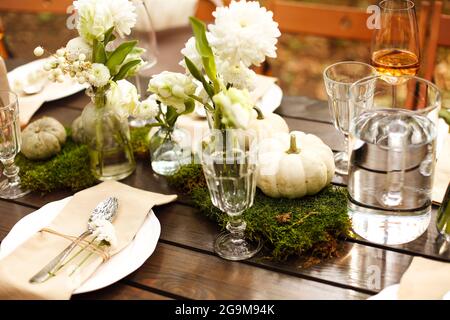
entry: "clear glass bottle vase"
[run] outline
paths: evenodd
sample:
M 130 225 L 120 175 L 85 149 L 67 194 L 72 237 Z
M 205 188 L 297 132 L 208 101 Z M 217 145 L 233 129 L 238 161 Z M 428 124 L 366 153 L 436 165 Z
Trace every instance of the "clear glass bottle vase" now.
M 158 129 L 152 129 L 155 131 L 150 139 L 150 144 L 149 148 L 152 168 L 154 172 L 165 176 L 172 175 L 178 171 L 181 166 L 191 163 L 191 144 L 189 136 L 185 130 L 178 128 L 173 128 L 161 127 Z
M 133 173 L 136 166 L 130 139 L 130 134 L 128 122 L 128 118 L 109 108 L 106 108 L 106 98 L 104 92 L 88 93 L 91 97 L 91 101 L 84 109 L 82 115 L 82 121 L 84 133 L 84 138 L 89 150 L 91 171 L 97 179 L 101 181 L 112 180 L 120 180 L 125 178 Z

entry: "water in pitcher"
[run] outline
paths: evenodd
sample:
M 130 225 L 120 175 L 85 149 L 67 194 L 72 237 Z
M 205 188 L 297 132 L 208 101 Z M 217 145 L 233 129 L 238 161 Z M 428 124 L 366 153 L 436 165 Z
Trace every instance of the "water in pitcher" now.
M 367 111 L 358 117 L 351 129 L 350 142 L 349 203 L 349 214 L 352 220 L 354 231 L 363 238 L 376 243 L 387 244 L 401 244 L 409 242 L 419 237 L 428 227 L 431 215 L 431 196 L 435 158 L 435 141 L 436 135 L 434 125 L 427 117 L 403 110 L 390 110 Z

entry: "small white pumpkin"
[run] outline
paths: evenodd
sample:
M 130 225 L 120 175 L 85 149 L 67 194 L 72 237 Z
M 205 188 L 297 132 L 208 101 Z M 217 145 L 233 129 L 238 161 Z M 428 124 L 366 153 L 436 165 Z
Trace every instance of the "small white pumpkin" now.
M 316 136 L 298 131 L 294 131 L 289 134 L 279 135 L 273 138 L 264 140 L 260 143 L 259 154 L 259 167 L 257 179 L 257 186 L 268 196 L 276 198 L 284 197 L 287 198 L 298 198 L 308 195 L 314 195 L 330 184 L 335 171 L 334 159 L 332 150 Z
M 253 116 L 246 131 L 250 133 L 255 133 L 260 141 L 264 139 L 271 138 L 277 134 L 283 133 L 285 134 L 289 133 L 289 129 L 287 124 L 285 120 L 280 116 L 274 113 L 263 114 L 260 110 L 255 108 L 253 114 Z
M 66 140 L 66 132 L 64 127 L 60 122 L 53 118 L 49 117 L 44 117 L 29 124 L 22 133 L 22 146 L 21 151 L 28 159 L 35 160 L 45 160 L 60 152 L 62 146 Z

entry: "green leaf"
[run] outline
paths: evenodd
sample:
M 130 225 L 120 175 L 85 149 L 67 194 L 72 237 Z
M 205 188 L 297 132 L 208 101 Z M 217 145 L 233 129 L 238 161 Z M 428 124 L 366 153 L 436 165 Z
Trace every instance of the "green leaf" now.
M 112 27 L 106 31 L 104 35 L 104 40 L 103 42 L 106 46 L 111 40 L 112 42 L 115 38 L 114 34 L 113 36 L 114 27 L 114 26 Z
M 214 90 L 211 86 L 206 80 L 203 75 L 189 58 L 185 57 L 185 62 L 188 69 L 192 76 L 196 79 L 202 82 L 202 84 L 204 88 L 210 97 L 214 97 Z
M 118 46 L 114 51 L 109 58 L 106 63 L 106 65 L 112 74 L 115 74 L 115 67 L 121 65 L 124 61 L 129 53 L 133 50 L 137 43 L 137 41 L 128 41 L 130 42 L 125 42 Z
M 129 71 L 134 67 L 140 64 L 141 62 L 141 60 L 132 60 L 121 66 L 121 67 L 118 73 L 114 76 L 113 80 L 116 81 L 126 78 Z
M 180 114 L 188 114 L 193 112 L 195 108 L 195 101 L 192 99 L 190 99 L 185 102 L 185 111 L 182 113 Z
M 205 71 L 208 76 L 213 83 L 217 83 L 216 75 L 217 71 L 216 70 L 216 66 L 212 49 L 207 39 L 206 34 L 206 27 L 204 23 L 194 17 L 190 17 L 190 21 L 192 28 L 196 41 L 196 48 L 198 52 L 201 56 Z
M 107 59 L 104 45 L 101 41 L 100 43 L 97 39 L 94 39 L 93 44 L 93 60 L 95 63 L 99 63 L 103 64 L 105 63 Z
M 176 121 L 178 117 L 178 114 L 175 108 L 171 106 L 167 106 L 166 116 L 165 116 L 167 124 L 172 127 L 174 126 Z

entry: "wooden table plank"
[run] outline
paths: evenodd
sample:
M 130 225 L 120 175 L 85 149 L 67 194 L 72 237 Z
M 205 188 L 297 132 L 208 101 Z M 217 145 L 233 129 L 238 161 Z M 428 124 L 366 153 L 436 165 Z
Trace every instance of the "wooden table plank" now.
M 335 284 L 342 287 L 350 287 L 357 290 L 374 294 L 387 286 L 398 283 L 402 275 L 409 265 L 412 259 L 412 255 L 404 254 L 351 242 L 343 242 L 342 253 L 340 257 L 326 261 L 309 268 L 302 268 L 304 258 L 292 258 L 285 262 L 276 262 L 259 257 L 251 259 L 249 263 L 281 272 Z M 195 209 L 189 206 L 176 203 L 154 209 L 162 225 L 161 239 L 168 243 L 203 251 L 213 254 L 213 243 L 215 238 L 220 231 L 216 223 L 206 218 Z M 379 275 L 377 279 L 374 283 L 374 277 Z
M 205 254 L 171 245 L 160 243 L 153 254 L 141 268 L 131 275 L 127 279 L 145 286 L 167 292 L 180 297 L 194 299 L 325 299 L 365 299 L 368 295 L 351 290 L 341 288 L 274 272 L 242 263 L 227 261 L 213 255 Z
M 72 300 L 172 300 L 171 298 L 163 295 L 146 290 L 138 288 L 119 282 L 100 290 L 95 291 L 83 294 L 79 294 L 72 296 Z

